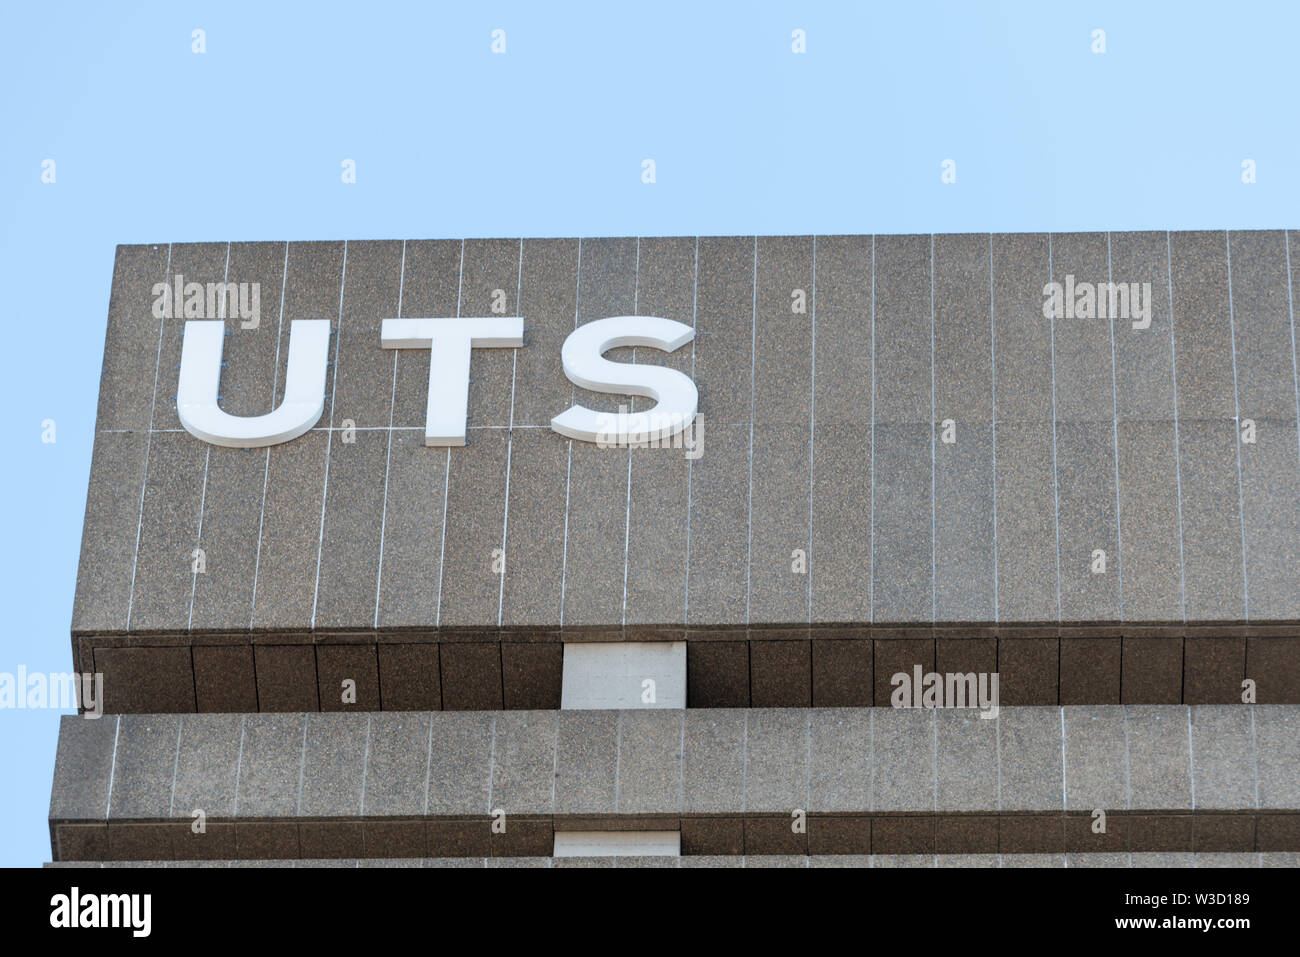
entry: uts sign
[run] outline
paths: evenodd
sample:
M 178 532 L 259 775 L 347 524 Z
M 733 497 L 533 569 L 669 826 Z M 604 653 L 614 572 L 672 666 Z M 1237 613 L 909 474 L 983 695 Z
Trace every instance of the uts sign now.
M 551 419 L 551 429 L 570 438 L 603 444 L 622 445 L 662 442 L 686 430 L 696 417 L 698 394 L 692 379 L 678 371 L 657 366 L 611 362 L 603 354 L 620 346 L 645 346 L 671 353 L 694 339 L 694 329 L 679 322 L 654 316 L 617 316 L 585 323 L 568 336 L 561 351 L 566 378 L 587 390 L 653 398 L 656 404 L 647 411 L 613 414 L 574 405 Z M 290 441 L 311 429 L 323 413 L 330 330 L 329 320 L 294 320 L 291 324 L 284 399 L 272 412 L 259 416 L 234 416 L 220 409 L 218 400 L 225 328 L 223 320 L 190 320 L 185 325 L 177 399 L 180 422 L 188 432 L 208 443 L 239 448 L 263 447 Z M 387 318 L 382 323 L 382 349 L 430 349 L 430 368 L 424 443 L 429 446 L 461 446 L 465 445 L 470 366 L 473 348 L 522 348 L 524 323 L 521 317 Z

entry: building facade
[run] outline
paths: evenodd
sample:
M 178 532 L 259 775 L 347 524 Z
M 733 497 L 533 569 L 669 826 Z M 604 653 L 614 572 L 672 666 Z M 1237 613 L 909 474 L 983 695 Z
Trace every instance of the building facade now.
M 1099 863 L 1293 862 L 1300 849 L 1300 432 L 1295 319 L 1300 233 L 1211 232 L 222 243 L 118 247 L 71 637 L 76 671 L 102 676 L 102 693 L 62 723 L 50 814 L 53 861 L 326 861 L 462 864 L 1063 864 L 1071 854 Z

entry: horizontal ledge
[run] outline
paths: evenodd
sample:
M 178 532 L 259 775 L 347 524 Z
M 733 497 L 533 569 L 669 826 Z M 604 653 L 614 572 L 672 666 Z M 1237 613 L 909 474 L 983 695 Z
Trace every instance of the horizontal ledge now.
M 319 867 L 510 868 L 589 867 L 738 868 L 769 867 L 933 868 L 958 867 L 976 868 L 1149 867 L 1296 867 L 1297 854 L 1285 852 L 1138 852 L 1132 853 L 874 855 L 786 855 L 645 857 L 641 858 L 587 857 L 454 858 L 166 861 L 60 861 L 43 864 L 48 868 L 162 867 L 273 868 Z
M 1091 814 L 1058 812 L 913 814 L 809 815 L 803 833 L 792 833 L 783 816 L 739 814 L 680 818 L 680 856 L 782 855 L 788 856 L 1107 853 L 1217 853 L 1300 852 L 1300 812 L 1116 812 L 1108 817 L 1106 833 L 1093 833 Z M 188 822 L 53 822 L 52 827 L 54 860 L 113 861 L 117 860 L 348 859 L 498 858 L 568 856 L 633 856 L 614 852 L 619 831 L 607 829 L 607 854 L 555 853 L 561 849 L 595 846 L 590 840 L 573 840 L 574 831 L 560 830 L 561 819 L 515 822 L 516 834 L 493 833 L 490 818 L 474 821 L 384 820 L 209 822 L 205 835 L 192 835 Z M 629 837 L 647 825 L 634 819 L 626 822 Z M 634 856 L 670 856 L 669 851 Z
M 428 857 L 427 845 L 450 841 L 462 854 L 551 840 L 555 830 L 682 830 L 685 846 L 788 846 L 833 831 L 833 843 L 940 841 L 942 822 L 969 833 L 951 838 L 1006 845 L 1009 830 L 1030 828 L 1033 844 L 1064 841 L 1071 826 L 1091 843 L 1093 820 L 1108 822 L 1110 836 L 1160 820 L 1173 844 L 1189 842 L 1193 820 L 1216 826 L 1216 836 L 1238 849 L 1275 849 L 1300 836 L 1300 794 L 1293 772 L 1300 755 L 1300 706 L 1004 707 L 993 721 L 952 710 L 822 709 L 433 712 L 391 714 L 151 715 L 62 719 L 49 815 L 57 847 L 61 832 L 99 842 L 149 837 L 193 846 L 191 821 L 202 821 L 207 834 L 261 848 L 317 843 L 355 850 L 368 840 Z
M 1227 635 L 1300 636 L 1300 620 L 1279 619 L 1115 620 L 1079 621 L 865 621 L 697 623 L 588 624 L 584 625 L 535 624 L 492 626 L 458 626 L 412 625 L 350 628 L 338 627 L 255 629 L 72 629 L 71 637 L 120 638 L 164 644 L 283 641 L 288 640 L 317 643 L 396 640 L 467 641 L 484 639 L 552 641 L 607 641 L 613 636 L 626 636 L 628 640 L 706 640 L 712 637 L 742 633 L 782 638 L 812 637 L 911 636 L 919 634 L 996 636 L 1196 636 L 1204 634 Z
M 685 633 L 687 708 L 812 707 L 885 707 L 895 703 L 896 675 L 950 675 L 973 675 L 990 683 L 998 675 L 998 702 L 1005 706 L 1208 704 L 1300 704 L 1300 635 L 1039 635 L 1006 632 L 995 636 L 922 631 L 884 635 L 843 629 L 798 632 L 754 629 Z M 561 707 L 565 636 L 486 634 L 443 641 L 436 636 L 356 634 L 345 641 L 314 641 L 306 635 L 161 640 L 102 635 L 76 639 L 80 673 L 103 675 L 103 694 L 87 710 L 109 713 L 226 713 L 547 710 Z

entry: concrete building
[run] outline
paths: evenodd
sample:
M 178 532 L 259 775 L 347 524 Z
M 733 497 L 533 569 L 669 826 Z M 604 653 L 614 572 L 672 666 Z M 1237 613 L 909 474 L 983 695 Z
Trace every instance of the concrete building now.
M 1218 232 L 175 244 L 118 248 L 71 638 L 77 671 L 103 675 L 101 716 L 63 719 L 49 816 L 53 862 L 298 861 L 463 865 L 986 865 L 1294 864 L 1300 861 L 1300 434 L 1295 325 L 1300 233 Z M 692 334 L 672 351 L 654 347 L 636 321 L 610 324 L 608 359 L 675 370 L 637 391 L 583 389 L 565 367 L 604 368 L 566 339 L 594 320 L 639 316 L 673 320 Z M 522 320 L 522 342 L 456 346 L 439 330 L 401 349 L 392 319 Z M 627 445 L 617 429 L 683 383 L 697 393 L 689 430 L 649 447 Z M 614 441 L 583 442 L 551 426 L 571 405 L 608 415 Z M 469 353 L 464 446 L 433 426 L 434 413 L 456 422 L 456 371 Z

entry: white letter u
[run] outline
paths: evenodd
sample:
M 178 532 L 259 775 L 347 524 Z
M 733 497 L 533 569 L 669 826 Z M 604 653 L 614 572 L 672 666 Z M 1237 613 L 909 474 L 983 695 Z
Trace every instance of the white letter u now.
M 330 329 L 329 320 L 293 320 L 291 326 L 284 397 L 280 405 L 269 414 L 247 417 L 230 415 L 220 409 L 217 399 L 226 322 L 219 320 L 186 321 L 178 385 L 177 404 L 180 421 L 187 431 L 206 442 L 236 448 L 262 447 L 287 442 L 311 429 L 323 412 Z

